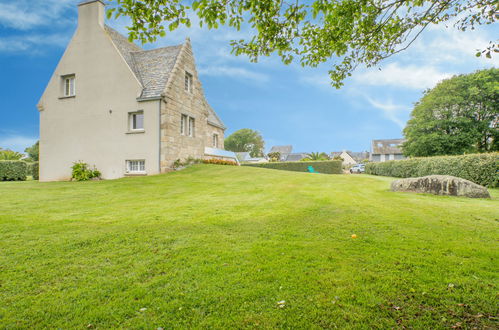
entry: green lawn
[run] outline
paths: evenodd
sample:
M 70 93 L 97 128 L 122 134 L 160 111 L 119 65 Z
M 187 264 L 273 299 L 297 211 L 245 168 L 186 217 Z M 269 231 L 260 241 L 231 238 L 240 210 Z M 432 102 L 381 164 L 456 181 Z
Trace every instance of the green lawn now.
M 493 200 L 483 200 L 389 192 L 389 178 L 358 175 L 319 175 L 245 167 L 198 165 L 185 170 L 165 175 L 95 182 L 38 183 L 34 182 L 0 182 L 0 328 L 145 328 L 307 328 L 445 328 L 458 325 L 464 328 L 493 328 L 498 326 L 497 292 L 499 243 L 499 190 L 492 190 Z

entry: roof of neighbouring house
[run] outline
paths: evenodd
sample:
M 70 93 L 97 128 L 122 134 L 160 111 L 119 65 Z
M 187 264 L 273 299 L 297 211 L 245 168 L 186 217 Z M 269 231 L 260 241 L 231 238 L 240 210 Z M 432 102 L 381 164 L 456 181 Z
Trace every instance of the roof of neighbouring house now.
M 400 145 L 406 141 L 405 139 L 381 139 L 377 140 L 373 140 L 372 143 L 372 153 L 375 154 L 402 154 L 402 151 Z
M 291 153 L 287 155 L 286 160 L 287 161 L 301 161 L 303 159 L 308 157 L 307 154 L 308 153 Z
M 293 148 L 292 145 L 286 145 L 284 146 L 273 146 L 269 152 L 269 153 L 278 152 L 282 155 L 281 156 L 290 154 L 291 153 Z
M 166 87 L 170 75 L 172 71 L 178 55 L 183 45 L 170 46 L 151 50 L 144 50 L 140 47 L 128 41 L 128 39 L 112 28 L 106 25 L 105 29 L 118 50 L 138 80 L 141 84 L 143 88 L 140 98 L 153 98 L 160 97 Z

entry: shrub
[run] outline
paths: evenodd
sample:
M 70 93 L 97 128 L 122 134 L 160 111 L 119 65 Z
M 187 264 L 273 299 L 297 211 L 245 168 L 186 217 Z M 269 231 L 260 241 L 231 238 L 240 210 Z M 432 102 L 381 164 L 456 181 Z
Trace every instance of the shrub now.
M 0 181 L 15 181 L 17 180 L 22 181 L 26 180 L 27 174 L 27 166 L 26 162 L 18 160 L 0 160 Z
M 31 164 L 31 175 L 32 175 L 34 180 L 39 180 L 39 162 L 34 162 L 32 163 Z
M 88 164 L 81 161 L 73 163 L 72 170 L 72 179 L 76 181 L 86 181 L 95 178 L 100 178 L 101 174 L 95 167 L 92 169 L 89 168 Z
M 342 161 L 333 161 L 329 160 L 327 161 L 289 162 L 262 163 L 254 164 L 244 164 L 244 166 L 249 166 L 267 168 L 272 169 L 292 171 L 303 172 L 308 172 L 308 166 L 312 166 L 317 172 L 327 174 L 342 174 Z
M 499 187 L 499 153 L 485 153 L 483 154 L 473 154 L 457 156 L 444 156 L 415 158 L 377 163 L 370 163 L 366 164 L 366 173 L 376 175 L 396 177 L 404 178 L 409 177 L 419 177 L 429 175 L 449 175 L 463 178 L 484 186 L 493 187 Z
M 38 162 L 27 162 L 27 175 L 31 175 L 35 181 L 39 179 L 39 166 Z
M 238 165 L 237 162 L 233 161 L 218 159 L 207 159 L 201 161 L 205 164 L 227 165 L 236 166 Z

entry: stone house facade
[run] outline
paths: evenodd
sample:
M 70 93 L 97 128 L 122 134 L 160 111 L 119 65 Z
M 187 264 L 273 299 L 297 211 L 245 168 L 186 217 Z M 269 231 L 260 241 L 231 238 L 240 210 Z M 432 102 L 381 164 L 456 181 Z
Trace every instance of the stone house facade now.
M 175 160 L 189 158 L 216 158 L 220 153 L 220 158 L 226 159 L 232 157 L 223 150 L 225 126 L 207 101 L 196 68 L 193 51 L 189 39 L 180 45 L 150 50 L 145 50 L 134 44 L 104 23 L 105 7 L 103 0 L 89 0 L 78 4 L 78 27 L 48 84 L 38 104 L 40 115 L 40 181 L 66 180 L 70 178 L 72 164 L 80 160 L 97 167 L 105 180 L 131 175 L 142 175 L 157 174 L 170 171 Z

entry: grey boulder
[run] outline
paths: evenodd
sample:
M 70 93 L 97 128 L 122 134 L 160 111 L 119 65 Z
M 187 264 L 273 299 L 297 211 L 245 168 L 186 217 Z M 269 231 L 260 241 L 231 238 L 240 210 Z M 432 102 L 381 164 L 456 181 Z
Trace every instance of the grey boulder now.
M 490 198 L 490 194 L 486 188 L 468 180 L 452 176 L 442 175 L 432 175 L 416 178 L 408 178 L 396 180 L 391 183 L 391 191 L 397 191 L 421 193 L 426 193 L 438 195 L 461 196 L 473 198 Z

